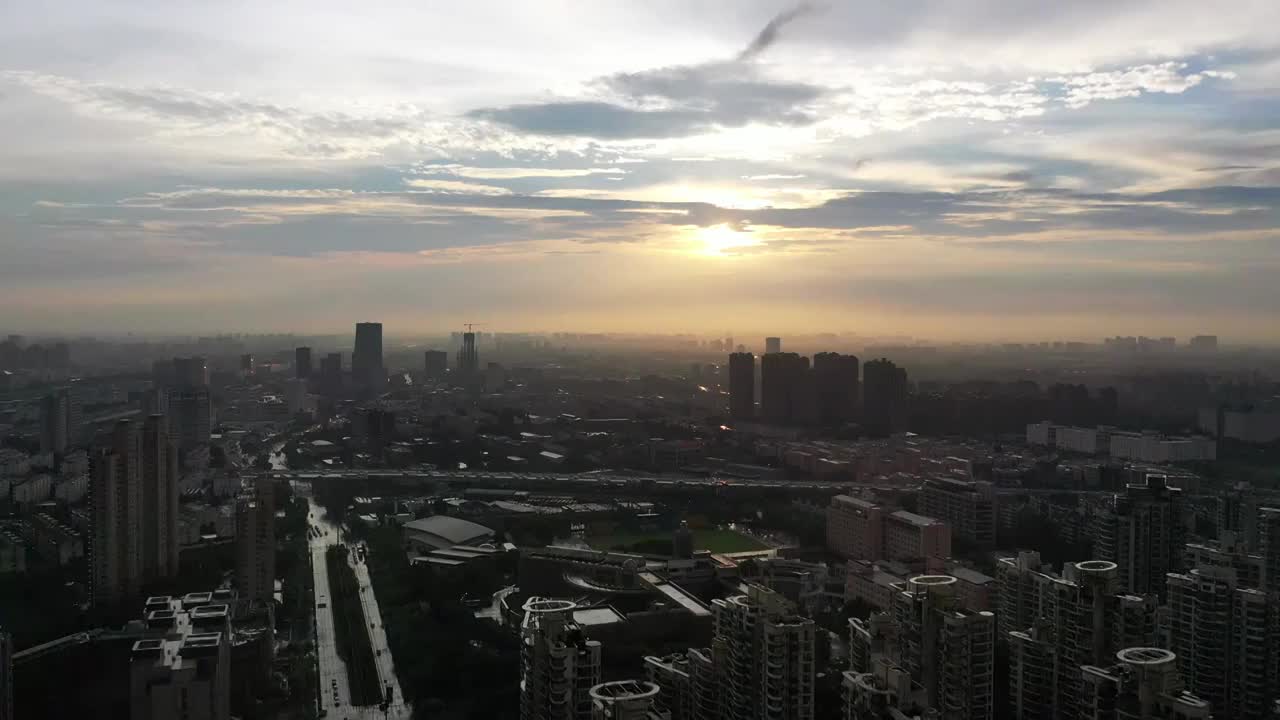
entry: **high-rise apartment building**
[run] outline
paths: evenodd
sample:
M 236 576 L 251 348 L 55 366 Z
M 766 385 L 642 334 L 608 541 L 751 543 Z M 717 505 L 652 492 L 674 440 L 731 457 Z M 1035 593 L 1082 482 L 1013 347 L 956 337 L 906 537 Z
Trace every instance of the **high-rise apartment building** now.
M 729 354 L 730 416 L 736 420 L 749 420 L 755 417 L 755 356 L 748 352 Z
M 710 648 L 691 648 L 684 652 L 663 657 L 648 656 L 644 659 L 646 678 L 661 689 L 655 699 L 655 707 L 660 711 L 670 713 L 670 720 L 715 720 L 720 717 L 721 691 L 717 684 L 716 672 Z
M 1185 544 L 1183 567 L 1190 568 L 1213 567 L 1224 567 L 1235 571 L 1237 583 L 1242 587 L 1260 589 L 1264 587 L 1265 559 L 1263 555 L 1248 552 L 1244 544 L 1230 530 L 1219 534 L 1219 539 Z
M 1217 501 L 1216 529 L 1219 536 L 1226 532 L 1231 532 L 1237 542 L 1249 551 L 1257 551 L 1260 546 L 1258 521 L 1259 503 L 1254 489 L 1249 483 L 1239 482 L 1230 488 L 1222 492 Z
M 872 675 L 859 683 L 847 677 L 852 687 L 846 687 L 846 699 L 874 705 L 890 702 L 900 704 L 911 701 L 939 713 L 940 717 L 962 720 L 991 720 L 994 710 L 995 615 L 988 611 L 974 612 L 964 609 L 956 590 L 957 578 L 946 575 L 923 575 L 912 578 L 892 596 L 890 612 L 873 614 L 868 620 L 850 619 L 850 668 L 855 675 Z M 847 717 L 876 717 L 853 714 L 855 708 L 846 707 Z
M 927 479 L 920 492 L 919 503 L 921 514 L 941 520 L 949 525 L 953 537 L 961 539 L 979 548 L 989 548 L 995 545 L 996 512 L 994 487 L 988 482 L 939 477 Z
M 1077 717 L 1081 720 L 1208 720 L 1215 716 L 1209 703 L 1185 691 L 1177 666 L 1175 653 L 1158 647 L 1129 647 L 1115 654 L 1118 661 L 1105 667 L 1087 666 L 1082 669 L 1082 690 L 1079 700 L 1080 712 Z
M 63 388 L 46 395 L 42 400 L 40 414 L 40 449 L 42 453 L 51 453 L 62 455 L 78 444 L 81 422 L 81 407 L 79 401 L 68 388 Z
M 1153 598 L 1119 594 L 1119 580 L 1116 564 L 1105 561 L 1087 561 L 1065 564 L 1062 577 L 1037 567 L 1040 559 L 1035 552 L 1023 552 L 1016 558 L 1002 558 L 996 566 L 1000 584 L 998 617 L 1003 638 L 1009 643 L 1010 703 L 1013 717 L 1057 719 L 1077 717 L 1082 666 L 1106 664 L 1119 648 L 1152 642 L 1155 636 L 1156 607 Z
M 141 553 L 141 571 L 144 581 L 173 577 L 177 574 L 179 561 L 178 524 L 179 500 L 177 451 L 171 440 L 165 416 L 153 413 L 144 420 L 141 427 L 140 458 L 139 464 L 142 538 Z
M 117 423 L 108 446 L 96 448 L 91 460 L 92 541 L 90 547 L 92 593 L 95 603 L 109 605 L 138 595 L 142 584 L 142 549 L 141 514 L 143 505 L 141 495 L 141 479 L 142 437 L 128 420 Z
M 532 597 L 525 603 L 521 632 L 520 720 L 591 720 L 593 711 L 593 700 L 590 690 L 601 682 L 601 643 L 587 639 L 573 618 L 576 603 L 566 600 Z
M 363 322 L 356 325 L 355 340 L 351 363 L 352 379 L 357 388 L 377 392 L 381 391 L 386 379 L 386 374 L 383 356 L 383 327 L 381 323 L 373 322 Z
M 14 709 L 13 659 L 14 650 L 12 636 L 0 628 L 0 720 L 15 720 Z
M 761 360 L 761 417 L 766 422 L 776 424 L 802 424 L 816 421 L 817 408 L 814 382 L 808 359 L 794 353 L 773 353 L 764 355 Z
M 1263 557 L 1263 572 L 1262 589 L 1274 596 L 1280 597 L 1280 508 L 1264 507 L 1258 509 L 1258 517 L 1257 521 L 1259 554 Z
M 1177 655 L 1178 667 L 1188 689 L 1198 697 L 1209 702 L 1217 716 L 1240 719 L 1269 717 L 1280 686 L 1280 679 L 1276 678 L 1277 663 L 1280 659 L 1280 632 L 1277 628 L 1278 611 L 1265 592 L 1239 586 L 1234 570 L 1224 567 L 1200 567 L 1185 573 L 1170 573 L 1167 582 L 1168 601 L 1167 630 L 1170 647 Z
M 240 374 L 245 377 L 252 377 L 255 373 L 256 366 L 254 354 L 242 354 L 240 357 Z
M 856 420 L 860 408 L 859 385 L 859 359 L 855 356 L 829 352 L 815 354 L 813 358 L 813 371 L 816 390 L 819 422 L 828 425 L 838 425 Z
M 912 720 L 923 717 L 928 708 L 923 696 L 923 689 L 914 683 L 908 673 L 900 667 L 889 664 L 879 664 L 867 672 L 845 671 L 842 675 L 843 720 Z
M 213 603 L 209 593 L 194 593 L 183 597 L 173 598 L 162 596 L 148 599 L 146 624 L 151 630 L 165 630 L 162 636 L 138 640 L 133 643 L 129 666 L 130 720 L 230 720 L 231 656 L 231 624 L 228 605 Z
M 752 584 L 746 594 L 713 601 L 714 631 L 712 655 L 723 698 L 720 716 L 740 720 L 810 720 L 814 719 L 815 663 L 815 625 L 812 620 L 794 614 L 789 601 L 771 590 Z
M 236 557 L 235 584 L 240 597 L 270 602 L 274 591 L 275 571 L 275 534 L 274 525 L 275 513 L 274 490 L 271 480 L 258 477 L 251 492 L 236 500 Z
M 300 379 L 310 379 L 312 372 L 312 348 L 307 346 L 295 347 L 294 360 L 295 378 Z
M 1123 493 L 1115 495 L 1111 511 L 1099 519 L 1095 541 L 1095 554 L 1101 559 L 1116 563 L 1119 568 L 1121 587 L 1129 593 L 1164 595 L 1165 576 L 1182 568 L 1185 539 L 1182 494 L 1179 488 L 1169 486 L 1165 475 L 1147 474 L 1144 483 L 1129 483 Z
M 897 366 L 891 361 L 883 358 L 867 362 L 863 367 L 862 398 L 862 425 L 869 435 L 882 437 L 908 430 L 907 406 L 908 390 L 908 380 L 906 370 Z
M 765 345 L 764 354 L 774 354 L 782 352 L 781 345 L 781 337 L 765 337 Z
M 177 386 L 169 390 L 167 395 L 168 413 L 168 423 L 171 440 L 176 444 L 179 452 L 185 454 L 199 447 L 208 445 L 211 439 L 212 419 L 212 407 L 210 391 L 207 386 Z
M 448 352 L 440 350 L 427 350 L 424 354 L 424 366 L 425 376 L 430 379 L 437 379 L 443 377 L 447 374 L 448 359 Z
M 192 357 L 177 357 L 172 360 L 173 367 L 172 372 L 168 377 L 169 383 L 181 387 L 207 387 L 209 383 L 209 374 L 207 361 L 204 357 L 194 356 Z
M 144 583 L 176 575 L 178 568 L 177 502 L 178 498 L 176 463 L 162 417 L 152 415 L 139 426 L 127 420 L 117 423 L 107 444 L 96 449 L 91 458 L 92 541 L 91 545 L 92 591 L 95 602 L 109 604 L 137 596 Z
M 654 704 L 659 693 L 659 688 L 655 683 L 635 680 L 622 680 L 598 684 L 589 690 L 593 705 L 592 720 L 672 720 L 670 713 L 658 709 Z

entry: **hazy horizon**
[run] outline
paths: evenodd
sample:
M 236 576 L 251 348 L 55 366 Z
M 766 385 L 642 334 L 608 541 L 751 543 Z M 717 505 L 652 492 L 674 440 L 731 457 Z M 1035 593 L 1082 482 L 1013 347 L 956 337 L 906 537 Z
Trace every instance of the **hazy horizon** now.
M 780 2 L 382 5 L 375 12 L 346 3 L 94 3 L 76 1 L 0 8 L 0 283 L 0 329 L 69 334 L 262 332 L 347 333 L 357 320 L 382 320 L 390 337 L 486 322 L 485 330 L 678 333 L 907 335 L 937 341 L 1099 340 L 1110 335 L 1219 335 L 1228 343 L 1280 342 L 1280 39 L 1280 3 L 1240 0 L 1215 13 L 1198 1 L 1016 4 L 1006 2 L 796 5 Z

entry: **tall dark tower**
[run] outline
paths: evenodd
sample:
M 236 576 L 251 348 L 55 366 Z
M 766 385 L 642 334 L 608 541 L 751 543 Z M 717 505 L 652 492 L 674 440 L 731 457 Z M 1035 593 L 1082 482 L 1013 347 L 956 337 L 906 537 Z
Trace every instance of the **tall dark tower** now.
M 447 372 L 447 352 L 438 350 L 427 350 L 424 354 L 424 364 L 425 374 L 427 378 L 439 378 L 445 376 Z
M 863 425 L 869 435 L 881 437 L 907 430 L 907 372 L 884 358 L 866 363 L 863 369 Z
M 295 348 L 295 376 L 299 379 L 309 379 L 312 373 L 312 351 L 310 347 L 303 346 Z
M 385 379 L 385 372 L 383 360 L 383 328 L 381 323 L 365 322 L 356 324 L 355 342 L 352 358 L 352 370 L 353 382 L 357 387 L 379 391 Z
M 463 333 L 462 346 L 458 356 L 458 367 L 461 372 L 468 375 L 476 373 L 479 368 L 479 361 L 475 333 L 470 331 Z
M 748 420 L 755 417 L 755 358 L 753 354 L 748 352 L 730 353 L 729 363 L 730 411 L 731 417 L 736 420 Z
M 818 416 L 820 422 L 827 425 L 837 425 L 849 422 L 856 418 L 859 405 L 859 361 L 856 356 L 828 352 L 816 354 L 813 359 L 813 368 Z
M 816 419 L 815 390 L 808 359 L 795 353 L 774 353 L 764 355 L 761 360 L 761 415 L 765 422 L 776 424 L 807 423 Z

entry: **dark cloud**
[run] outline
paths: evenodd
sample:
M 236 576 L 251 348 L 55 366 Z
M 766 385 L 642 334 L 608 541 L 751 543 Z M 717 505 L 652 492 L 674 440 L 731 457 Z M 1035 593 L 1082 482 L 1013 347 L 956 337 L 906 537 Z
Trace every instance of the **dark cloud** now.
M 813 7 L 806 2 L 780 14 L 771 20 L 767 24 L 737 57 L 738 61 L 743 61 L 753 59 L 765 51 L 777 41 L 780 30 L 787 24 L 804 15 L 813 11 Z
M 598 78 L 592 84 L 608 94 L 626 99 L 631 105 L 602 101 L 561 101 L 476 109 L 468 116 L 493 122 L 521 131 L 545 135 L 563 135 L 616 139 L 681 137 L 706 132 L 718 127 L 740 127 L 754 123 L 799 126 L 810 124 L 819 119 L 808 106 L 825 94 L 824 88 L 806 83 L 773 81 L 763 77 L 751 61 L 777 40 L 780 27 L 811 10 L 806 4 L 775 17 L 734 60 L 665 67 L 631 73 L 619 73 Z

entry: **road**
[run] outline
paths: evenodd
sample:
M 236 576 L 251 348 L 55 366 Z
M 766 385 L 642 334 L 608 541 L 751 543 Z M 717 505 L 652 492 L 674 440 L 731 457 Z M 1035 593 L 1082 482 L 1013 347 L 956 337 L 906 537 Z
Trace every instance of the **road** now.
M 321 531 L 319 538 L 313 533 L 309 540 L 316 598 L 317 651 L 321 689 L 320 708 L 327 718 L 349 718 L 353 720 L 410 720 L 412 708 L 406 703 L 395 673 L 379 609 L 365 564 L 355 561 L 355 552 L 348 553 L 348 562 L 352 565 L 361 589 L 359 593 L 366 621 L 375 626 L 363 628 L 369 635 L 382 688 L 392 685 L 393 702 L 385 712 L 378 706 L 351 706 L 346 664 L 337 654 L 334 622 L 325 555 L 327 549 L 341 542 L 340 529 L 325 517 L 323 508 L 316 504 L 313 498 L 308 496 L 310 524 Z
M 309 499 L 312 526 L 328 530 L 328 537 L 322 534 L 317 538 L 313 532 L 309 537 L 309 548 L 311 553 L 316 609 L 316 633 L 320 691 L 320 709 L 323 716 L 333 718 L 348 717 L 351 709 L 349 705 L 350 694 L 347 679 L 346 665 L 337 653 L 336 638 L 325 555 L 327 549 L 338 541 L 336 530 L 318 519 L 322 517 L 322 509 Z

